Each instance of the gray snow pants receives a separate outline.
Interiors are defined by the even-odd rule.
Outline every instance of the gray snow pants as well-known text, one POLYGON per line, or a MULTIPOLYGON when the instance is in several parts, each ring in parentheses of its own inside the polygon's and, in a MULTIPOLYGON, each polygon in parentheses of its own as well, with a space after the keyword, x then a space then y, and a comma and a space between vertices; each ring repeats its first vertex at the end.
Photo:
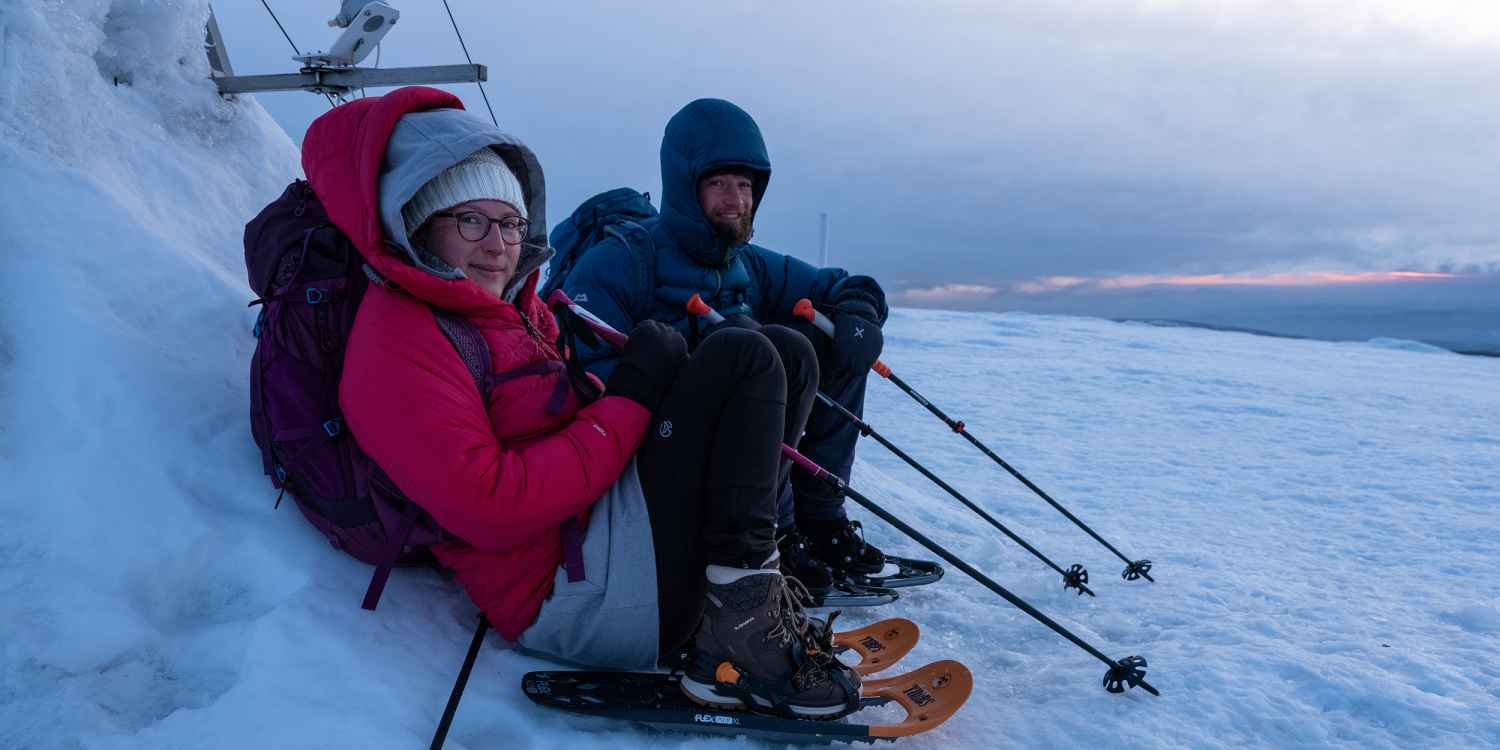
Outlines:
POLYGON ((582 549, 585 576, 582 581, 570 582, 565 568, 556 570, 553 594, 545 601, 535 622, 519 635, 518 647, 554 659, 586 666, 638 670, 653 670, 657 664, 659 623, 655 559, 651 527, 634 460, 619 479, 593 507, 582 549))

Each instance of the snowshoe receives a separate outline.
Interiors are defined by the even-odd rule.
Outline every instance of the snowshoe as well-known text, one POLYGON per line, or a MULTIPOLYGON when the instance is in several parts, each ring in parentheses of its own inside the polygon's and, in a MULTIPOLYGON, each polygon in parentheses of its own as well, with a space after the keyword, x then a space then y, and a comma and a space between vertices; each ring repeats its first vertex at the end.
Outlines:
POLYGON ((871 575, 849 574, 844 581, 855 586, 894 589, 912 587, 934 583, 942 578, 945 571, 941 564, 934 561, 922 560, 887 555, 884 559, 886 564, 880 572, 871 575))
POLYGON ((899 593, 889 588, 859 584, 846 578, 834 579, 831 589, 822 595, 809 593, 803 602, 805 606, 820 608, 841 608, 879 606, 895 602, 899 597, 899 593))
MULTIPOLYGON (((862 677, 890 668, 915 647, 920 637, 920 630, 916 623, 903 618, 891 618, 878 621, 854 630, 835 633, 832 638, 832 650, 843 662, 846 654, 857 655, 859 660, 849 666, 862 677)), ((832 616, 827 625, 831 627, 832 616)))
POLYGON ((821 721, 783 717, 745 711, 725 711, 705 708, 692 702, 682 691, 677 674, 594 671, 548 671, 527 673, 521 683, 527 697, 538 705, 579 714, 632 721, 664 730, 747 736, 771 741, 796 743, 871 742, 919 734, 939 726, 958 711, 970 695, 973 683, 970 671, 957 661, 943 660, 903 674, 863 682, 858 700, 859 710, 895 702, 907 711, 903 720, 888 724, 859 724, 857 712, 841 720, 821 721))

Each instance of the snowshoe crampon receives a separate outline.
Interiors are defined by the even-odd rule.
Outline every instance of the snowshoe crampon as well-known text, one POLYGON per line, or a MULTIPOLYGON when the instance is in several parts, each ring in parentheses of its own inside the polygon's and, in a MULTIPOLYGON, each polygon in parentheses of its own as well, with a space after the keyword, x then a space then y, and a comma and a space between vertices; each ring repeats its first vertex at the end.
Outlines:
POLYGON ((692 702, 681 690, 676 674, 590 671, 555 671, 526 673, 522 688, 533 703, 578 714, 633 721, 664 730, 752 736, 780 742, 819 743, 889 740, 925 732, 943 723, 960 709, 972 691, 972 674, 958 661, 944 660, 898 675, 865 681, 861 687, 860 710, 839 720, 794 719, 748 711, 709 709, 692 702), (864 708, 895 703, 907 711, 904 720, 888 724, 862 724, 857 721, 864 708))
POLYGON ((881 573, 870 575, 849 574, 845 579, 856 586, 895 589, 931 584, 941 579, 945 572, 943 566, 934 561, 922 560, 886 555, 886 567, 881 573))

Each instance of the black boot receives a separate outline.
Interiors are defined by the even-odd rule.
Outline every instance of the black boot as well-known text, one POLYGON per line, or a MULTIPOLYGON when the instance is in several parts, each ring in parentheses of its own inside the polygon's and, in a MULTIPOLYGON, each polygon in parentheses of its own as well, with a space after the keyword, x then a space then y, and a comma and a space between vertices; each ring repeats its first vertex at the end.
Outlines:
POLYGON ((814 556, 805 536, 804 537, 795 525, 782 530, 777 542, 781 566, 783 574, 797 579, 815 598, 824 596, 832 591, 834 579, 829 567, 814 556))
POLYGON ((847 575, 876 575, 885 567, 885 556, 879 549, 865 541, 860 522, 846 519, 830 520, 802 520, 797 523, 816 557, 828 565, 836 576, 847 575))
POLYGON ((745 571, 732 583, 709 583, 704 616, 693 639, 693 656, 681 681, 681 690, 696 703, 723 708, 749 708, 796 718, 835 719, 859 709, 859 676, 831 654, 827 628, 804 615, 785 577, 778 572, 745 571))

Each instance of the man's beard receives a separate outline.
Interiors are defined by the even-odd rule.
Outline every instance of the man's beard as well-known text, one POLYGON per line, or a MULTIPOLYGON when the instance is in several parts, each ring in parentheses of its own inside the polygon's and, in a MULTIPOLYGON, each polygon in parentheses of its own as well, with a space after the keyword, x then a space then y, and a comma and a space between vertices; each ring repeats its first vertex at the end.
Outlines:
POLYGON ((753 234, 753 218, 749 215, 745 215, 736 220, 729 220, 710 217, 709 221, 716 237, 730 247, 735 247, 747 243, 753 234))

